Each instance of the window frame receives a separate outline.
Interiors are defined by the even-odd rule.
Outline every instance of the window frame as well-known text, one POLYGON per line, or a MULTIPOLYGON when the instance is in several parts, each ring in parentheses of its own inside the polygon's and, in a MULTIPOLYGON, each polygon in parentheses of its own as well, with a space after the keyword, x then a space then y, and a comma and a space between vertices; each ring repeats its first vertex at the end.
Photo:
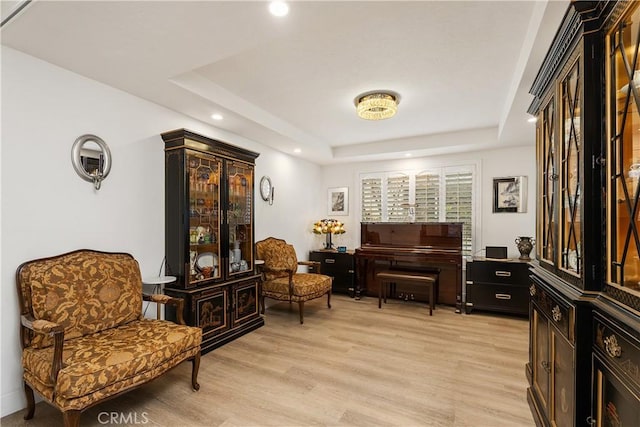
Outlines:
POLYGON ((421 174, 431 173, 439 175, 439 198, 441 202, 439 206, 439 222, 446 222, 446 176, 456 173, 471 173, 471 246, 470 251, 464 251, 462 256, 471 256, 476 253, 479 244, 481 228, 481 217, 480 202, 481 192, 480 165, 472 163, 466 163, 455 165, 427 166, 420 168, 372 172, 360 172, 358 178, 358 202, 357 206, 359 222, 374 222, 363 218, 363 211, 362 207, 363 201, 362 184, 365 179, 381 179, 381 218, 377 222, 415 222, 415 215, 412 221, 389 221, 387 200, 388 188, 387 181, 388 177, 400 174, 408 175, 409 181, 409 203, 415 205, 416 201, 416 177, 421 174))

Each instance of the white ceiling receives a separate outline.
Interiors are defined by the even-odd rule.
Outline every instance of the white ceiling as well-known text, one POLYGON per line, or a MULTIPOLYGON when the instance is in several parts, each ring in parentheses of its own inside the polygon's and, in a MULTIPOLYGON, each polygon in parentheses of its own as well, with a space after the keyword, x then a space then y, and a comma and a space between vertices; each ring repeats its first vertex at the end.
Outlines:
MULTIPOLYGON (((1 28, 2 44, 239 135, 290 154, 297 147, 303 151, 296 155, 320 164, 404 157, 405 153, 427 155, 534 143, 534 126, 527 122, 526 110, 531 100, 529 89, 569 1, 512 1, 290 1, 290 14, 280 19, 269 15, 266 2, 240 1, 66 1, 33 1, 1 28), (358 94, 375 89, 393 90, 402 96, 396 117, 374 123, 356 117, 353 101, 358 94), (214 122, 209 115, 218 112, 225 118, 214 122), (495 142, 474 135, 495 135, 495 142)), ((2 20, 24 2, 2 1, 2 20)))

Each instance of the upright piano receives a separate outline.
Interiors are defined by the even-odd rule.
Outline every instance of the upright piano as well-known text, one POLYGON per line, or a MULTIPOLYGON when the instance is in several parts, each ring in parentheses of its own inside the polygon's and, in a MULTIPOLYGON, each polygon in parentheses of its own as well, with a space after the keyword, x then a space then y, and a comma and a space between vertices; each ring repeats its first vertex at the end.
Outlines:
POLYGON ((389 223, 362 223, 361 225, 361 246, 355 250, 356 267, 356 299, 362 295, 377 295, 378 284, 376 280, 376 272, 384 269, 421 270, 438 273, 438 303, 456 306, 456 312, 460 313, 462 304, 462 223, 443 222, 389 223))

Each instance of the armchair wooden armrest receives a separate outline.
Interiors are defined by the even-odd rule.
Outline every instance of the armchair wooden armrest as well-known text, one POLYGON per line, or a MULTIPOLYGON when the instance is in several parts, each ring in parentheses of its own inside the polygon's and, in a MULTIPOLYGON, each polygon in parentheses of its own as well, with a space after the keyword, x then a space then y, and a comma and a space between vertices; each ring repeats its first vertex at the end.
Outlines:
POLYGON ((163 294, 142 294, 143 301, 153 302, 159 304, 176 306, 176 314, 177 318, 175 323, 182 325, 186 325, 183 316, 184 299, 180 298, 171 297, 167 295, 163 294))
POLYGON ((313 267, 317 268, 316 269, 316 273, 321 274, 321 266, 322 266, 321 262, 317 261, 298 261, 298 265, 313 267))
MULTIPOLYGON (((57 379, 58 373, 62 367, 62 359, 64 339, 64 326, 46 320, 36 319, 31 315, 23 315, 21 317, 21 324, 30 331, 34 333, 45 334, 53 337, 54 343, 54 347, 51 371, 50 372, 50 379, 52 383, 55 383, 57 379)), ((23 343, 25 338, 23 337, 23 343)))

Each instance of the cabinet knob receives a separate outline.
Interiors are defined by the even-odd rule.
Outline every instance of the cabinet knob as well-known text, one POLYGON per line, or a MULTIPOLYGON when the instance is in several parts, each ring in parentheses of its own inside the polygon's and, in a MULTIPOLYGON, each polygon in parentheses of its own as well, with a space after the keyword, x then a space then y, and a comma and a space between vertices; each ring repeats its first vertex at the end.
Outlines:
POLYGON ((609 356, 614 357, 620 357, 622 351, 621 346, 617 343, 617 339, 615 335, 612 334, 604 339, 605 349, 609 356))
POLYGON ((503 294, 497 293, 499 294, 495 294, 495 298, 498 299, 505 300, 509 300, 511 299, 511 295, 507 294, 503 294))
POLYGON ((586 419, 587 424, 591 425, 595 425, 597 424, 596 419, 592 416, 588 416, 586 419))
POLYGON ((335 259, 333 259, 327 258, 326 260, 325 258, 325 263, 330 264, 334 264, 336 262, 335 259))
POLYGON ((548 373, 552 372, 551 371, 551 367, 549 363, 550 362, 545 361, 541 361, 540 363, 543 369, 548 373))
POLYGON ((511 277, 511 272, 509 271, 501 271, 497 270, 499 271, 495 271, 495 275, 499 277, 511 277))

